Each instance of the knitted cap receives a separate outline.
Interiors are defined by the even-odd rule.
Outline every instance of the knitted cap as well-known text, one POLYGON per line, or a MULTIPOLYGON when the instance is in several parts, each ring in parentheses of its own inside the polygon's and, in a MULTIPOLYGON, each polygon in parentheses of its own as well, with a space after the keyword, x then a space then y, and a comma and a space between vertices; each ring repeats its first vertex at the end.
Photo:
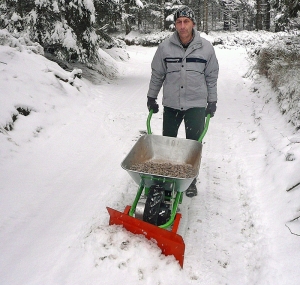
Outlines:
POLYGON ((174 22, 176 22, 176 20, 180 17, 186 17, 190 19, 195 23, 196 23, 195 16, 195 15, 192 9, 187 6, 183 6, 179 8, 175 11, 174 16, 174 22))

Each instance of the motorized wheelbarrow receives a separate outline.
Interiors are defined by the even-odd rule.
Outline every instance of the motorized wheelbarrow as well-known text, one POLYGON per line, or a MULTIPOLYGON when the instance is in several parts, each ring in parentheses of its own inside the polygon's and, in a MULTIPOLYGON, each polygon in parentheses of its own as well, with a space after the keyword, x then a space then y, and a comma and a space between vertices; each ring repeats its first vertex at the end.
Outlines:
POLYGON ((140 137, 121 164, 122 168, 126 170, 133 179, 139 186, 135 199, 131 206, 126 206, 123 213, 108 207, 107 208, 110 216, 109 225, 121 225, 127 230, 135 234, 141 234, 150 240, 154 240, 164 255, 173 255, 178 261, 181 267, 183 267, 185 244, 182 237, 177 232, 179 227, 181 216, 178 210, 178 205, 182 203, 183 194, 198 175, 200 166, 202 149, 202 141, 208 129, 210 118, 210 114, 206 118, 205 126, 203 132, 197 141, 187 139, 153 135, 151 131, 150 122, 153 112, 151 109, 147 119, 147 134, 140 137), (175 173, 167 169, 175 169, 175 173), (140 167, 147 164, 146 168, 140 167), (184 173, 187 169, 189 174, 184 173))

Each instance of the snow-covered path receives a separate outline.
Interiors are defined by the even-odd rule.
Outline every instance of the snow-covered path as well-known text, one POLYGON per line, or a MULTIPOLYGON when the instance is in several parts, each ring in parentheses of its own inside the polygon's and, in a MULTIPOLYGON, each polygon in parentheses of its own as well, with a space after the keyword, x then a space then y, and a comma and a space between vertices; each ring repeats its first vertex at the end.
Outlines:
POLYGON ((191 264, 200 263, 204 268, 205 275, 202 270, 198 274, 204 284, 255 284, 260 280, 256 277, 259 273, 260 261, 262 257, 262 246, 264 246, 264 238, 259 229, 259 212, 255 195, 259 190, 255 183, 255 169, 261 165, 264 155, 264 147, 252 147, 253 142, 249 138, 250 134, 256 129, 252 115, 253 109, 251 98, 252 94, 250 87, 252 83, 243 77, 247 73, 247 62, 235 59, 247 57, 243 49, 234 51, 226 50, 219 51, 220 65, 219 96, 217 114, 211 121, 210 129, 204 144, 202 164, 202 178, 198 187, 200 191, 199 195, 191 204, 191 219, 190 231, 186 240, 189 245, 195 238, 199 239, 196 244, 200 245, 197 252, 194 246, 190 248, 192 258, 190 260, 191 264), (262 151, 257 153, 257 148, 262 151))
MULTIPOLYGON (((276 246, 276 242, 289 248, 285 239, 296 239, 287 232, 277 240, 271 228, 270 214, 266 214, 270 208, 268 197, 272 185, 265 186, 269 178, 264 179, 265 155, 269 147, 269 141, 257 123, 257 112, 261 102, 252 92, 252 82, 243 76, 248 70, 245 49, 216 49, 220 65, 219 98, 216 116, 212 119, 208 133, 204 140, 203 154, 198 185, 199 195, 192 199, 185 197, 181 208, 184 215, 184 221, 181 229, 186 245, 184 270, 180 270, 178 264, 171 258, 161 256, 157 248, 141 237, 134 236, 118 227, 108 227, 108 215, 105 207, 109 206, 122 211, 125 206, 132 203, 137 186, 120 166, 122 160, 146 127, 146 95, 150 74, 150 63, 156 48, 128 47, 131 61, 118 63, 124 71, 120 79, 89 88, 92 92, 57 111, 54 122, 39 134, 25 141, 18 140, 21 131, 17 124, 10 138, 16 144, 3 157, 0 167, 1 194, 0 225, 0 283, 6 285, 23 284, 90 284, 229 284, 233 285, 248 284, 290 284, 300 276, 295 269, 297 254, 293 255, 291 261, 279 267, 284 271, 289 268, 289 278, 282 272, 277 271, 280 257, 286 257, 276 246)), ((152 118, 152 132, 161 135, 162 109, 152 118)))

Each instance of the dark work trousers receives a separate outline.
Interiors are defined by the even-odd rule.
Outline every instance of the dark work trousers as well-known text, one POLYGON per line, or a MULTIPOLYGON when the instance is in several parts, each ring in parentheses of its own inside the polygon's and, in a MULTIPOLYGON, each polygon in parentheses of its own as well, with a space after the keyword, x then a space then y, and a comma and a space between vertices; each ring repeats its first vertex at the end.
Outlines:
POLYGON ((191 108, 185 111, 183 111, 167 107, 164 107, 163 118, 163 136, 177 137, 179 127, 183 120, 184 120, 186 136, 187 139, 198 140, 204 129, 205 119, 205 112, 206 108, 191 108))

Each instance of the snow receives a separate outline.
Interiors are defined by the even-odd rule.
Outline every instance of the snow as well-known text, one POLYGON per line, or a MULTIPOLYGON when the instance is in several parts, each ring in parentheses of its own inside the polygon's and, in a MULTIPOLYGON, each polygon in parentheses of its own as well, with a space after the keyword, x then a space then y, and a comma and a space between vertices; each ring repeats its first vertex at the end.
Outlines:
MULTIPOLYGON (((68 49, 77 49, 76 39, 76 35, 72 33, 72 32, 69 28, 65 33, 63 41, 63 45, 68 49)), ((58 33, 60 32, 58 31, 61 30, 61 26, 60 28, 58 24, 56 28, 57 34, 62 35, 58 33)))
MULTIPOLYGON (((222 45, 214 47, 221 67, 218 88, 219 97, 216 115, 212 118, 204 143, 198 185, 198 197, 184 199, 180 209, 183 215, 180 230, 186 245, 183 270, 172 256, 165 257, 156 245, 142 236, 133 235, 119 226, 108 226, 107 206, 121 211, 133 202, 138 186, 119 165, 146 128, 147 111, 146 97, 150 76, 150 65, 156 47, 127 46, 128 60, 120 60, 120 50, 109 49, 104 58, 107 65, 119 70, 119 78, 102 80, 97 86, 84 78, 73 77, 71 72, 64 71, 57 65, 18 43, 8 44, 7 35, 0 48, 0 194, 0 285, 29 284, 199 284, 244 284, 297 285, 300 279, 298 264, 300 256, 299 230, 299 185, 288 191, 299 182, 300 135, 288 121, 287 115, 282 115, 276 101, 276 95, 267 80, 254 73, 248 77, 250 64, 244 45, 227 47, 222 45), (19 109, 31 112, 26 116, 19 114, 19 109)), ((162 109, 160 96, 160 112, 152 116, 151 127, 154 134, 161 134, 162 122, 162 109)), ((242 42, 247 42, 251 35, 244 32, 242 42)), ((185 137, 182 128, 179 137, 185 137)))
POLYGON ((134 1, 136 2, 136 4, 139 8, 143 8, 144 6, 142 2, 143 1, 138 0, 134 1))
MULTIPOLYGON (((85 8, 91 12, 93 15, 95 12, 94 1, 90 0, 84 0, 83 3, 85 8)), ((78 0, 79 4, 81 1, 79 2, 78 0)), ((81 4, 82 6, 82 3, 81 4)))

